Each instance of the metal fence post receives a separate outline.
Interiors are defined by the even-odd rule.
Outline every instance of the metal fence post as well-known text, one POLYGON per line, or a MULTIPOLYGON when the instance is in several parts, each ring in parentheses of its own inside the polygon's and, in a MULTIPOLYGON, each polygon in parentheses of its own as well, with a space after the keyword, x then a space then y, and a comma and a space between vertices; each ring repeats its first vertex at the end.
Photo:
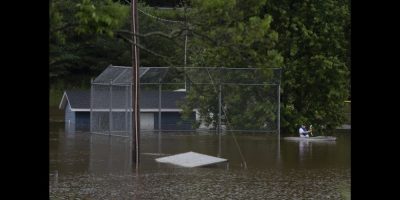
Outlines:
POLYGON ((129 86, 126 86, 125 89, 125 96, 126 94, 125 103, 125 130, 129 135, 128 120, 129 104, 129 86))
POLYGON ((110 80, 110 86, 109 84, 110 90, 110 100, 109 115, 109 135, 111 135, 112 127, 112 111, 113 99, 112 95, 113 97, 112 90, 112 80, 110 80))
POLYGON ((90 127, 90 131, 92 134, 93 130, 93 120, 94 122, 93 117, 93 78, 91 78, 91 84, 90 99, 90 125, 89 123, 90 127))
POLYGON ((129 134, 132 139, 133 137, 133 112, 132 95, 132 87, 133 87, 131 83, 129 86, 129 97, 128 95, 129 101, 129 122, 130 120, 129 124, 128 129, 129 127, 129 134))
POLYGON ((163 84, 159 83, 159 91, 158 98, 159 96, 158 109, 158 129, 159 131, 163 130, 161 128, 161 123, 162 125, 161 120, 162 120, 161 117, 162 100, 162 85, 163 84))
POLYGON ((278 84, 278 114, 277 112, 278 116, 278 120, 277 124, 278 128, 278 136, 280 140, 280 84, 278 84))
POLYGON ((219 141, 219 148, 218 155, 220 158, 221 154, 221 138, 222 130, 221 123, 222 125, 221 121, 221 117, 222 101, 222 86, 220 82, 219 87, 219 111, 218 116, 219 114, 218 119, 219 117, 218 121, 219 119, 218 125, 219 141))

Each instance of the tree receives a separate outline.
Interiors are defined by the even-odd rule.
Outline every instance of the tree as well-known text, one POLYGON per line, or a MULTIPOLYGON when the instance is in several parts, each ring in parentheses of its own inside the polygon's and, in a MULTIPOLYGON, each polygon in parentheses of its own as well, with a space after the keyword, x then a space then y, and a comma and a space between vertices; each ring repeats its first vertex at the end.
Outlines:
MULTIPOLYGON (((278 38, 278 33, 271 28, 272 16, 262 11, 266 4, 266 0, 261 1, 257 0, 246 1, 224 0, 195 0, 191 2, 192 7, 189 17, 189 29, 191 36, 189 47, 191 51, 189 55, 189 65, 194 66, 248 68, 262 68, 261 76, 264 76, 264 80, 271 76, 270 68, 283 66, 283 59, 276 49, 278 38)), ((268 87, 224 86, 224 98, 223 107, 230 119, 224 119, 231 128, 237 129, 241 128, 250 129, 257 129, 264 125, 268 119, 272 120, 276 119, 276 115, 273 114, 273 110, 277 108, 271 105, 277 99, 266 99, 264 94, 273 91, 268 87)), ((187 117, 193 107, 199 106, 201 117, 209 124, 215 125, 218 120, 218 85, 219 79, 217 75, 212 86, 200 86, 192 85, 188 97, 188 103, 183 106, 187 117)), ((231 72, 220 74, 225 79, 248 80, 252 80, 252 75, 246 74, 232 73, 231 72)), ((207 73, 202 76, 207 79, 207 73)), ((202 77, 199 73, 197 76, 202 77)))
POLYGON ((73 0, 69 1, 61 0, 52 0, 50 3, 50 53, 49 57, 50 71, 50 80, 55 81, 66 77, 72 74, 93 74, 93 72, 97 72, 114 61, 118 64, 125 61, 129 62, 129 49, 127 44, 114 38, 114 30, 129 25, 128 21, 129 7, 110 0, 101 1, 87 0, 73 0))
MULTIPOLYGON (((267 81, 272 75, 269 69, 273 67, 282 67, 281 126, 283 132, 292 133, 300 123, 312 123, 316 131, 333 130, 344 121, 342 110, 344 101, 349 97, 350 53, 350 4, 348 0, 306 0, 302 1, 282 0, 191 0, 189 9, 159 10, 139 3, 139 7, 143 12, 139 12, 140 32, 141 64, 147 66, 182 66, 183 62, 185 34, 189 35, 187 66, 230 67, 261 68, 260 78, 267 81), (161 23, 157 17, 184 22, 161 23)), ((52 0, 50 6, 50 77, 63 78, 70 74, 98 73, 109 64, 129 65, 130 61, 130 12, 129 5, 123 1, 70 0, 72 1, 52 0)), ((267 101, 261 96, 272 91, 269 87, 258 88, 228 87, 230 93, 224 95, 223 104, 232 125, 239 124, 245 128, 259 127, 268 119, 277 119, 272 112, 275 108, 272 101, 267 101)), ((182 105, 187 116, 192 107, 200 106, 200 113, 207 123, 216 125, 218 109, 218 77, 214 77, 215 85, 207 87, 193 87, 188 96, 189 101, 182 105)), ((224 79, 251 79, 251 75, 241 74, 224 74, 224 79)), ((198 78, 207 78, 208 74, 204 74, 198 78)))
MULTIPOLYGON (((232 0, 200 1, 192 1, 191 32, 198 39, 191 39, 190 48, 194 51, 190 54, 189 61, 192 66, 260 67, 265 69, 271 67, 283 67, 282 92, 281 127, 283 132, 293 133, 300 123, 312 123, 317 131, 333 130, 344 121, 342 110, 344 101, 349 97, 350 47, 349 43, 350 29, 349 1, 319 0, 294 1, 290 0, 278 1, 274 0, 266 1, 236 1, 232 0)), ((258 120, 261 113, 268 113, 267 107, 272 107, 253 98, 242 98, 257 93, 257 91, 243 90, 225 98, 223 103, 240 107, 242 111, 230 110, 232 120, 241 121, 246 128, 248 124, 258 120), (254 108, 250 106, 252 101, 257 102, 259 106, 254 108)), ((189 95, 189 99, 195 102, 190 106, 203 105, 201 111, 207 122, 215 123, 217 119, 217 97, 215 88, 202 88, 197 94, 189 95)), ((265 73, 266 79, 269 73, 265 73)))
POLYGON ((349 95, 350 45, 349 41, 350 37, 350 20, 349 1, 345 0, 341 1, 333 0, 307 0, 303 1, 285 0, 269 0, 265 12, 270 12, 274 20, 270 26, 279 33, 279 42, 278 46, 279 51, 284 57, 284 65, 282 99, 282 127, 284 131, 289 132, 296 131, 295 127, 303 123, 311 123, 317 130, 321 131, 326 130, 331 131, 343 123, 344 119, 342 111, 343 106, 349 95))

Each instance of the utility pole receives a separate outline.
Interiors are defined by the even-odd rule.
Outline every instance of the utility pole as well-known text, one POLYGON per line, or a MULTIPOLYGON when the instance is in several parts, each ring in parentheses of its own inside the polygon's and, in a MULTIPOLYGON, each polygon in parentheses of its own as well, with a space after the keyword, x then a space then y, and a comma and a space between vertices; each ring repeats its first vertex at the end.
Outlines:
POLYGON ((137 9, 137 0, 131 0, 132 18, 131 24, 132 34, 132 42, 133 40, 132 49, 132 70, 133 74, 132 85, 133 83, 132 92, 132 107, 134 116, 132 118, 132 122, 134 126, 132 130, 132 141, 133 145, 132 151, 133 159, 136 165, 136 169, 138 169, 140 158, 139 148, 140 140, 140 115, 139 96, 139 92, 140 88, 139 83, 139 49, 137 45, 138 43, 138 39, 137 35, 139 32, 138 16, 137 9))

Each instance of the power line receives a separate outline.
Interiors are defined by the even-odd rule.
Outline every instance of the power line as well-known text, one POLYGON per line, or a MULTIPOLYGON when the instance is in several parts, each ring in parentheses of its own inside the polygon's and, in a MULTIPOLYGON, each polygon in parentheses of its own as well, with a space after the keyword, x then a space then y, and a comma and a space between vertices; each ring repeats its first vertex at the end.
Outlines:
MULTIPOLYGON (((175 23, 179 23, 183 24, 185 23, 184 21, 170 20, 161 18, 153 15, 142 10, 138 8, 137 9, 137 10, 145 15, 146 15, 157 20, 166 22, 175 23)), ((130 3, 132 3, 127 0, 124 1, 130 4, 130 3)))
MULTIPOLYGON (((233 131, 232 133, 232 136, 237 147, 241 158, 242 160, 243 165, 244 163, 244 168, 247 169, 247 164, 244 156, 241 150, 239 143, 238 143, 235 135, 233 131)), ((208 68, 206 69, 212 84, 215 92, 218 93, 216 86, 210 73, 208 69, 208 68)), ((229 120, 227 116, 227 112, 223 106, 221 104, 220 107, 224 113, 225 118, 228 125, 230 124, 229 120)), ((218 129, 220 129, 221 124, 219 122, 218 129)), ((221 117, 220 115, 219 118, 221 117)), ((219 134, 221 134, 220 132, 219 134)))
POLYGON ((173 23, 179 23, 183 24, 186 22, 181 21, 171 20, 160 18, 158 17, 145 12, 139 9, 137 10, 144 14, 148 16, 158 20, 161 21, 173 23))

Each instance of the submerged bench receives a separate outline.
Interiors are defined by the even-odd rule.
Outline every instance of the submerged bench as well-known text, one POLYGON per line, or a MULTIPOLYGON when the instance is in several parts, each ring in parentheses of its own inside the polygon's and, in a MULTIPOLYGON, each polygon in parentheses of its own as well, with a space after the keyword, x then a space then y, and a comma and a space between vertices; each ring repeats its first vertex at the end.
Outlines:
POLYGON ((190 151, 190 152, 183 153, 170 156, 163 157, 155 159, 158 162, 163 163, 167 163, 180 166, 183 167, 190 167, 188 168, 210 165, 229 161, 226 159, 220 158, 207 155, 194 152, 190 151))

